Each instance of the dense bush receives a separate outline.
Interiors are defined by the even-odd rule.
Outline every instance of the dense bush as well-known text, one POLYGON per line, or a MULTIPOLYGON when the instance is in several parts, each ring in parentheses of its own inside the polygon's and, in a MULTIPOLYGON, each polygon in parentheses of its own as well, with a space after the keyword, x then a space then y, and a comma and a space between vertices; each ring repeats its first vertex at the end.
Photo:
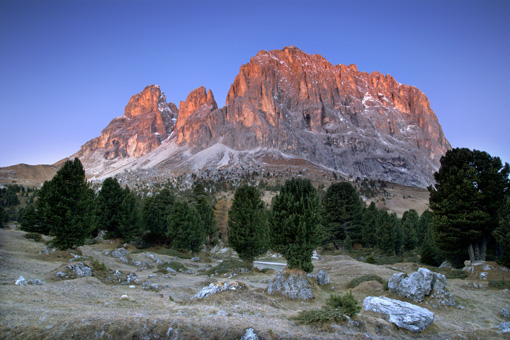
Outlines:
POLYGON ((346 316, 352 317, 359 313, 361 309, 358 302, 354 297, 350 291, 343 296, 334 294, 329 297, 325 306, 318 310, 301 311, 299 315, 293 318, 296 321, 301 324, 326 324, 334 322, 339 323, 347 320, 346 316))
POLYGON ((38 233, 27 233, 23 236, 26 237, 24 238, 31 239, 37 242, 43 242, 42 235, 38 233))
POLYGON ((383 279, 379 276, 374 274, 367 274, 353 279, 348 283, 347 288, 354 288, 363 282, 372 281, 376 281, 382 284, 384 284, 385 283, 383 279))

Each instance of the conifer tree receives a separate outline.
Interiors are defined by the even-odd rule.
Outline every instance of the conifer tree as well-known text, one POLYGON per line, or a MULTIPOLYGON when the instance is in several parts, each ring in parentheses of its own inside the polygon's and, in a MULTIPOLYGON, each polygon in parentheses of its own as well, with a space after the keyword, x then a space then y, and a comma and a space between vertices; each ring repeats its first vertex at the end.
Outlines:
POLYGON ((217 243, 218 237, 216 222, 214 215, 214 210, 213 206, 210 202, 210 198, 203 186, 200 182, 195 184, 193 189, 193 193, 191 201, 197 211, 200 215, 201 219, 203 222, 203 227, 206 233, 208 238, 209 244, 213 245, 217 243))
POLYGON ((493 233, 493 234, 501 248, 501 253, 497 262, 505 266, 510 267, 510 192, 506 199, 505 203, 501 210, 500 217, 500 223, 497 229, 493 233))
POLYGON ((434 175, 436 182, 435 186, 429 187, 430 195, 430 206, 434 214, 433 223, 433 239, 436 245, 453 265, 461 265, 463 255, 467 252, 471 261, 485 260, 487 244, 499 222, 499 212, 504 200, 505 193, 508 189, 510 168, 508 164, 503 165, 500 159, 481 151, 457 148, 448 151, 441 159, 441 167, 434 175))
POLYGON ((45 195, 41 198, 44 203, 43 208, 44 223, 49 227, 51 234, 55 236, 52 244, 60 249, 72 248, 83 245, 85 238, 89 236, 92 229, 93 215, 93 205, 94 195, 92 190, 88 186, 85 176, 85 172, 81 163, 77 157, 73 161, 67 160, 62 167, 53 178, 50 182, 45 182, 41 191, 45 195), (49 187, 44 188, 45 184, 49 187))
POLYGON ((404 213, 402 218, 403 240, 403 246, 405 251, 409 251, 416 248, 418 242, 417 235, 416 231, 419 223, 419 216, 416 210, 410 209, 404 213))
POLYGON ((149 233, 144 237, 152 242, 165 243, 168 226, 168 218, 173 205, 175 201, 175 198, 169 190, 165 188, 155 195, 145 199, 142 211, 142 216, 144 228, 149 233))
POLYGON ((394 225, 391 216, 384 210, 378 210, 377 218, 376 223, 377 247, 379 249, 388 255, 393 255, 395 248, 395 242, 394 225))
POLYGON ((322 230, 320 214, 320 202, 316 191, 309 180, 299 179, 292 179, 286 181, 279 194, 273 198, 271 214, 271 242, 273 250, 280 253, 286 258, 289 269, 296 268, 309 272, 313 271, 313 266, 311 259, 314 250, 321 244, 322 230))
POLYGON ((403 227, 401 221, 394 212, 390 215, 390 220, 393 227, 394 246, 394 250, 396 255, 402 255, 404 251, 405 237, 403 227))
POLYGON ((425 237, 431 227, 433 215, 431 211, 427 209, 427 210, 423 212, 419 219, 419 221, 417 229, 417 243, 419 246, 422 245, 425 237))
POLYGON ((346 182, 332 184, 327 190, 323 202, 323 209, 324 213, 323 222, 325 234, 325 240, 322 242, 332 242, 335 244, 339 244, 341 240, 345 239, 346 235, 350 235, 351 239, 355 242, 362 242, 362 218, 363 204, 358 194, 352 185, 346 182))
POLYGON ((6 216, 4 208, 0 203, 0 228, 3 228, 4 226, 6 216))
POLYGON ((103 181, 101 189, 98 193, 96 200, 95 214, 96 224, 96 231, 105 230, 106 232, 105 238, 116 238, 121 237, 120 225, 122 217, 121 208, 125 193, 118 182, 116 178, 107 178, 103 181))
POLYGON ((352 246, 353 246, 352 240, 349 234, 348 234, 345 239, 344 242, 344 248, 346 251, 350 251, 352 250, 352 246))
POLYGON ((171 238, 172 248, 182 251, 186 251, 199 252, 201 247, 205 240, 206 235, 203 227, 203 223, 199 214, 194 207, 186 202, 175 202, 172 206, 168 219, 167 237, 171 238))
POLYGON ((141 224, 142 224, 139 207, 138 200, 135 194, 126 187, 123 194, 123 200, 121 204, 119 209, 120 213, 119 233, 122 238, 127 242, 131 242, 137 237, 138 237, 141 231, 141 224))
POLYGON ((364 246, 371 248, 376 246, 377 242, 377 230, 378 210, 374 202, 371 202, 368 208, 363 208, 363 212, 362 223, 363 221, 362 230, 362 238, 364 246))
POLYGON ((247 185, 243 185, 236 190, 231 208, 228 213, 228 242, 233 249, 237 252, 242 260, 252 265, 254 258, 266 252, 268 249, 269 242, 267 214, 258 189, 247 185))
POLYGON ((36 209, 34 204, 29 204, 22 210, 21 225, 21 230, 28 232, 35 232, 43 234, 49 233, 49 231, 42 228, 41 218, 40 215, 36 209))
POLYGON ((438 266, 442 263, 443 259, 438 249, 434 245, 432 238, 432 232, 429 228, 425 234, 423 243, 421 248, 420 257, 420 262, 425 264, 434 266, 438 266))

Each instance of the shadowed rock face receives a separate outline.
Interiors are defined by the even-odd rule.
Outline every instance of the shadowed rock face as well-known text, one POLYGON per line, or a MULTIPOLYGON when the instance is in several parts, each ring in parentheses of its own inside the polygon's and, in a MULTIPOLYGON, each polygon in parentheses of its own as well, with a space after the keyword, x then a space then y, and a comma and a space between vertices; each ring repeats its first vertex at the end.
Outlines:
MULTIPOLYGON (((242 65, 227 95, 225 108, 218 108, 212 92, 200 87, 191 92, 178 111, 175 105, 166 101, 158 86, 149 86, 129 100, 124 116, 114 119, 99 137, 85 144, 77 154, 88 169, 93 167, 96 174, 101 174, 100 162, 108 163, 109 170, 122 166, 114 164, 116 160, 147 155, 159 147, 163 140, 170 136, 168 143, 187 148, 192 155, 220 144, 236 152, 258 149, 258 159, 265 159, 261 152, 267 152, 269 158, 277 152, 289 157, 308 161, 319 167, 337 171, 347 176, 384 180, 411 186, 425 187, 433 183, 433 172, 438 169, 440 158, 450 147, 426 96, 417 88, 398 83, 393 77, 376 72, 368 73, 358 71, 355 65, 333 65, 320 55, 309 55, 294 47, 287 47, 281 50, 261 51, 246 64, 242 65)), ((160 171, 169 172, 179 159, 182 168, 183 153, 170 155, 156 166, 160 171)), ((206 165, 213 169, 226 164, 210 162, 206 165)), ((197 170, 192 165, 189 170, 197 170)))
POLYGON ((86 159, 89 154, 96 152, 102 152, 104 159, 111 159, 133 157, 139 157, 150 152, 159 146, 163 140, 165 140, 174 129, 175 119, 177 115, 177 107, 172 103, 167 103, 164 95, 158 85, 149 85, 140 93, 132 96, 125 108, 125 112, 123 116, 113 119, 107 127, 101 132, 101 136, 91 140, 85 144, 77 154, 78 157, 86 159))

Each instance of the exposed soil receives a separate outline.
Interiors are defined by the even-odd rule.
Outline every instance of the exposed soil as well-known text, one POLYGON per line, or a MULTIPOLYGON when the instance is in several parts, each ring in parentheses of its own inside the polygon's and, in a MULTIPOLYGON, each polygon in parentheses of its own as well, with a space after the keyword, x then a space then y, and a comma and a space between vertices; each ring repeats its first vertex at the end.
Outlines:
MULTIPOLYGON (((0 229, 0 338, 9 339, 240 339, 247 328, 253 328, 261 339, 504 339, 504 334, 499 333, 497 326, 504 321, 500 313, 502 308, 510 308, 510 291, 489 288, 487 280, 481 280, 476 270, 465 280, 456 279, 448 280, 450 290, 459 307, 434 308, 426 301, 420 305, 436 313, 432 327, 417 335, 401 329, 388 322, 383 315, 363 311, 350 322, 320 327, 300 325, 290 319, 300 311, 319 308, 332 292, 344 294, 349 280, 367 274, 376 274, 386 280, 397 271, 414 272, 419 266, 412 263, 378 266, 357 261, 347 256, 327 256, 314 262, 315 274, 323 268, 330 274, 331 284, 318 288, 315 300, 293 301, 281 297, 263 294, 268 281, 275 276, 276 272, 238 274, 232 278, 245 284, 249 289, 226 292, 200 300, 191 299, 195 294, 210 283, 229 279, 230 274, 210 277, 199 273, 199 269, 215 266, 219 260, 217 256, 203 254, 200 263, 156 254, 163 261, 179 261, 194 272, 192 274, 178 273, 174 276, 156 272, 157 268, 141 270, 103 253, 120 247, 119 243, 107 241, 78 248, 84 256, 102 263, 109 269, 136 273, 140 279, 135 289, 126 284, 105 284, 94 276, 62 281, 55 277, 55 271, 73 258, 68 252, 58 252, 48 255, 44 253, 45 245, 23 238, 24 232, 14 229, 0 229), (45 285, 15 286, 15 282, 20 276, 28 280, 41 279, 45 285), (142 289, 142 283, 148 280, 164 288, 156 292, 142 289)), ((361 303, 366 296, 380 295, 402 299, 384 290, 380 283, 366 282, 353 289, 352 293, 361 303)), ((489 274, 491 278, 510 280, 510 273, 493 263, 489 263, 491 267, 489 274)), ((127 247, 133 261, 151 261, 144 252, 133 252, 134 248, 127 247)))

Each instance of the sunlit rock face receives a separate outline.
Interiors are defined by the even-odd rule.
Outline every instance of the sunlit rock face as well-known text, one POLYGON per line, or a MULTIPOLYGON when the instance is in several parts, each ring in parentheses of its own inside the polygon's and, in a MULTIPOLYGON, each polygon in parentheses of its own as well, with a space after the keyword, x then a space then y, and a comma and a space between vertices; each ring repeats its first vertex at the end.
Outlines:
POLYGON ((411 186, 425 187, 433 183, 433 172, 438 169, 440 158, 450 147, 426 96, 417 88, 399 83, 389 75, 360 72, 355 65, 333 65, 320 55, 309 55, 295 47, 286 47, 281 50, 261 51, 246 64, 242 65, 229 90, 224 108, 218 108, 211 90, 200 87, 191 92, 179 108, 167 101, 158 86, 152 84, 130 99, 123 116, 115 119, 102 131, 101 136, 86 143, 77 154, 91 175, 100 176, 126 170, 151 169, 160 173, 171 173, 178 166, 181 173, 228 167, 245 168, 247 160, 259 166, 277 162, 279 158, 298 159, 319 168, 349 176, 383 180, 411 186))
POLYGON ((165 96, 157 85, 149 85, 142 92, 132 96, 125 108, 125 112, 123 116, 113 119, 107 127, 102 131, 100 136, 86 143, 77 154, 81 158, 85 158, 92 153, 102 152, 104 158, 109 160, 118 158, 139 157, 150 152, 159 146, 163 140, 165 140, 173 130, 177 113, 177 107, 172 103, 167 103, 165 96))
POLYGON ((212 111, 213 104, 186 116, 186 123, 182 127, 180 134, 194 138, 179 138, 198 150, 219 142, 235 150, 248 150, 260 147, 279 150, 288 155, 306 159, 314 163, 350 175, 385 180, 408 185, 425 187, 433 182, 432 173, 438 169, 440 158, 450 147, 426 96, 417 88, 401 84, 389 75, 383 75, 378 72, 368 73, 358 71, 355 65, 333 65, 320 55, 309 55, 294 47, 287 47, 282 50, 261 51, 246 64, 242 65, 228 93, 225 107, 212 111))

